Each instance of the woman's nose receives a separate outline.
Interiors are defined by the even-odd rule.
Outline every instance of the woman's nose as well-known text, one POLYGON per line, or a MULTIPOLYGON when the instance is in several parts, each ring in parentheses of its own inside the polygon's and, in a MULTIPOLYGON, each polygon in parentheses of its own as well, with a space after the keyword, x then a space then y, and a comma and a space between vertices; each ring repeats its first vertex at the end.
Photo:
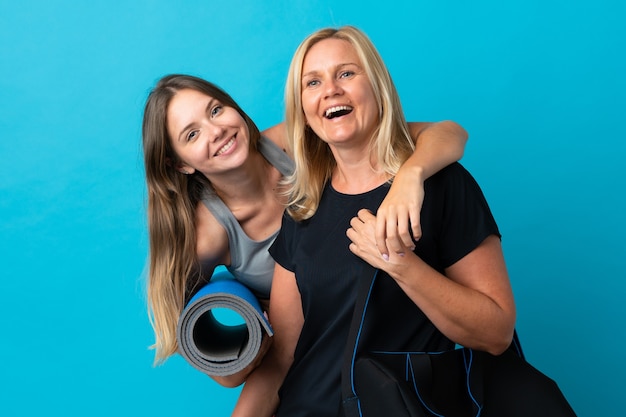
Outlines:
POLYGON ((337 80, 330 78, 325 84, 325 93, 326 97, 329 97, 334 96, 341 93, 341 88, 337 80))
POLYGON ((224 128, 222 125, 214 123, 209 123, 209 127, 208 131, 209 141, 211 142, 215 142, 221 138, 223 136, 224 132, 224 128))

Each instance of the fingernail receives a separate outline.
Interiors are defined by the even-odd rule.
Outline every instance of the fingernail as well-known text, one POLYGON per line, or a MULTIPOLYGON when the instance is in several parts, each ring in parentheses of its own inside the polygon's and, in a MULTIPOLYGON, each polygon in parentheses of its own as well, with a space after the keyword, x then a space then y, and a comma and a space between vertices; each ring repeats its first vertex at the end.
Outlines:
POLYGON ((389 260, 389 255, 387 254, 382 254, 382 258, 386 261, 388 262, 389 260))

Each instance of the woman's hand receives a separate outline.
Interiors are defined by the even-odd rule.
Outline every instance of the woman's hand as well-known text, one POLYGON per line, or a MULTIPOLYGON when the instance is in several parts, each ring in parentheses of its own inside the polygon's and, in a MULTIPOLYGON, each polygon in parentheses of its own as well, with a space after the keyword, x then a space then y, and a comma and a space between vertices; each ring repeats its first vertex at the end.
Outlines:
POLYGON ((466 130, 456 123, 449 120, 436 123, 413 122, 409 124, 411 136, 416 142, 414 154, 405 162, 397 173, 390 190, 377 212, 376 231, 376 239, 380 254, 389 259, 390 251, 400 255, 406 253, 407 248, 412 250, 414 243, 421 237, 420 212, 424 197, 423 183, 429 177, 448 165, 458 160, 462 157, 468 136, 466 130))
POLYGON ((390 263, 396 263, 401 264, 406 254, 411 253, 413 249, 404 246, 400 252, 394 252, 392 256, 381 255, 381 251, 375 235, 377 223, 377 218, 368 209, 361 209, 357 214, 350 222, 351 227, 347 230, 346 234, 351 241, 349 248, 352 252, 374 267, 383 270, 393 269, 395 266, 390 263))
POLYGON ((499 237, 494 235, 489 236, 473 250, 445 270, 445 275, 429 266, 417 255, 411 252, 401 256, 391 253, 388 260, 383 259, 379 252, 374 235, 376 220, 375 216, 367 210, 363 209, 350 222, 351 227, 347 231, 347 235, 352 242, 349 247, 352 252, 374 267, 386 272, 446 337, 464 346, 486 351, 495 355, 502 353, 510 344, 515 324, 515 306, 512 291, 503 256, 499 237))
POLYGON ((424 197, 422 170, 416 167, 411 169, 407 168, 398 172, 386 197, 380 206, 376 215, 375 238, 379 253, 387 260, 389 256, 389 250, 399 255, 404 254, 407 250, 412 251, 415 246, 414 242, 421 238, 420 212, 424 197))

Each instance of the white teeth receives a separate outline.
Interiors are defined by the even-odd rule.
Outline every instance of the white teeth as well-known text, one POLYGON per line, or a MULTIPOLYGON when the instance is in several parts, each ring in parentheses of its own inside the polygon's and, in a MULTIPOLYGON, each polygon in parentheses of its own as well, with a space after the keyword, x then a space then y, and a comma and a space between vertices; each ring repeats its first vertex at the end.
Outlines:
POLYGON ((222 154, 232 147, 232 146, 234 143, 234 138, 230 139, 225 145, 216 152, 216 156, 218 156, 222 154))
POLYGON ((336 112, 342 111, 346 111, 351 110, 351 107, 343 105, 342 106, 338 106, 332 107, 326 110, 325 115, 325 117, 330 117, 330 115, 336 112))

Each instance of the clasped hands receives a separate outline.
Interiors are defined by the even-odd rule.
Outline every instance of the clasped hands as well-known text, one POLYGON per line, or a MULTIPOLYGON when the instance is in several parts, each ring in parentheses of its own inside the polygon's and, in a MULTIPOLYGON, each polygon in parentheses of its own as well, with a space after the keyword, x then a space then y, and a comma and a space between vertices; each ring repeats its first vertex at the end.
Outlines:
POLYGON ((402 223, 398 217, 394 228, 393 221, 388 218, 383 219, 380 215, 376 216, 370 211, 366 209, 360 209, 356 217, 351 219, 350 226, 346 233, 351 242, 349 250, 376 268, 386 270, 393 264, 401 262, 403 258, 412 253, 415 247, 406 217, 402 223), (400 223, 406 224, 406 227, 400 225, 400 223), (405 233, 398 232, 404 230, 405 233))

